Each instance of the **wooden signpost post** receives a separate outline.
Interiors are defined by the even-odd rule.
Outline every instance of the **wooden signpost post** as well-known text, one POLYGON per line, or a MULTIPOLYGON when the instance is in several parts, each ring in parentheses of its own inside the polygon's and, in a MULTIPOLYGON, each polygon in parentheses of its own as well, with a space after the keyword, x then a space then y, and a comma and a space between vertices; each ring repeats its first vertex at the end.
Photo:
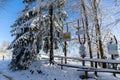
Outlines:
MULTIPOLYGON (((79 18, 78 21, 78 27, 77 28, 78 32, 77 30, 76 35, 78 35, 78 38, 80 45, 79 51, 80 50, 79 52, 82 58, 85 58, 86 56, 85 46, 84 45, 86 41, 85 36, 86 30, 84 29, 80 30, 79 22, 79 18), (83 41, 81 40, 80 35, 83 35, 84 39, 83 37, 83 41)), ((82 65, 85 66, 85 62, 83 60, 82 65)))
MULTIPOLYGON (((68 42, 71 38, 71 34, 72 33, 68 32, 68 24, 66 24, 67 28, 67 32, 63 33, 63 38, 65 42, 64 43, 64 48, 63 46, 64 50, 63 48, 64 52, 65 57, 67 57, 67 40, 68 42)), ((65 64, 67 64, 67 58, 65 58, 65 64)))
MULTIPOLYGON (((112 58, 113 60, 119 57, 118 52, 118 47, 117 40, 114 35, 115 41, 115 43, 113 43, 113 39, 111 38, 110 42, 107 43, 108 54, 112 55, 111 56, 111 60, 112 58)), ((113 69, 116 69, 117 67, 118 66, 114 64, 112 65, 113 69)), ((114 72, 113 74, 115 76, 116 76, 114 72)))

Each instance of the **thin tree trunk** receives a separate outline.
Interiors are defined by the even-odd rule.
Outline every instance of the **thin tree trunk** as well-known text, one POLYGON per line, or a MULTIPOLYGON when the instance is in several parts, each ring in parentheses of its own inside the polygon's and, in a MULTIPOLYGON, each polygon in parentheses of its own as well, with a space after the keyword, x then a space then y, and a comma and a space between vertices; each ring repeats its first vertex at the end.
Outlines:
MULTIPOLYGON (((85 19, 85 23, 87 35, 88 43, 89 48, 90 58, 93 58, 92 51, 90 38, 89 34, 88 21, 87 14, 85 6, 84 0, 81 0, 81 2, 82 6, 85 19)), ((93 62, 91 62, 91 66, 93 67, 93 62)))
POLYGON ((94 19, 95 23, 96 32, 98 39, 99 49, 101 54, 101 58, 103 58, 104 54, 102 46, 103 46, 102 42, 101 38, 102 40, 101 36, 101 32, 99 22, 97 11, 97 5, 96 0, 93 0, 94 8, 94 17, 95 15, 94 19))
MULTIPOLYGON (((99 50, 100 54, 102 59, 104 59, 104 54, 102 41, 101 34, 100 26, 97 12, 97 4, 96 0, 93 0, 93 5, 94 17, 95 15, 94 20, 96 31, 96 35, 98 39, 96 40, 98 40, 99 50)), ((107 67, 106 66, 106 64, 103 64, 103 68, 107 67)))

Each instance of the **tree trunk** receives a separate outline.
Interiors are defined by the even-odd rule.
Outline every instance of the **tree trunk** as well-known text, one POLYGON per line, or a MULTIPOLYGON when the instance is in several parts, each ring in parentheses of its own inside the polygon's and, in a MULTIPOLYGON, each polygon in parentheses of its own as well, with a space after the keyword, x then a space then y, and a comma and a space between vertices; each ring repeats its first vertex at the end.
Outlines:
MULTIPOLYGON (((64 53, 65 57, 66 57, 67 57, 67 44, 66 40, 64 43, 65 47, 64 45, 65 48, 64 53)), ((65 58, 65 64, 67 64, 67 59, 68 58, 65 58)))
POLYGON ((53 60, 54 62, 54 59, 53 54, 54 56, 53 51, 53 6, 51 5, 49 10, 50 18, 50 64, 54 64, 53 60))
MULTIPOLYGON (((98 39, 99 50, 101 57, 101 59, 104 59, 104 54, 102 40, 101 33, 99 21, 98 16, 97 9, 98 11, 97 7, 97 3, 96 0, 93 0, 93 7, 94 17, 95 15, 94 20, 96 31, 96 35, 98 39)), ((107 67, 106 66, 106 64, 103 64, 103 68, 107 67)))
MULTIPOLYGON (((82 7, 83 9, 83 13, 85 18, 84 22, 85 21, 86 30, 87 34, 88 44, 89 48, 90 58, 93 58, 91 45, 91 42, 89 34, 88 21, 87 14, 85 6, 84 0, 81 0, 82 7)), ((93 62, 91 62, 91 66, 93 67, 93 62)))

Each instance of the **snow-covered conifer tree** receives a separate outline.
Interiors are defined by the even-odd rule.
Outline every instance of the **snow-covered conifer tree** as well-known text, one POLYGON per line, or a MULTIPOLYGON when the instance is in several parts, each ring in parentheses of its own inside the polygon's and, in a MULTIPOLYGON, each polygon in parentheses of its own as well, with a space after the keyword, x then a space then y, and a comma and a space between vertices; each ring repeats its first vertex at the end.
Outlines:
POLYGON ((53 28, 54 48, 55 46, 54 50, 55 49, 59 47, 57 45, 61 38, 61 34, 64 26, 63 23, 66 17, 66 13, 63 10, 63 8, 65 4, 65 0, 23 0, 24 4, 25 2, 25 7, 20 14, 19 18, 18 18, 12 26, 12 30, 11 32, 14 37, 15 35, 15 37, 14 41, 10 44, 9 49, 13 49, 13 53, 12 60, 10 64, 10 69, 15 70, 20 69, 24 69, 28 68, 29 64, 35 60, 36 60, 37 55, 42 48, 46 53, 49 52, 50 42, 50 23, 49 6, 52 5, 53 5, 53 13, 54 11, 53 20, 53 28))

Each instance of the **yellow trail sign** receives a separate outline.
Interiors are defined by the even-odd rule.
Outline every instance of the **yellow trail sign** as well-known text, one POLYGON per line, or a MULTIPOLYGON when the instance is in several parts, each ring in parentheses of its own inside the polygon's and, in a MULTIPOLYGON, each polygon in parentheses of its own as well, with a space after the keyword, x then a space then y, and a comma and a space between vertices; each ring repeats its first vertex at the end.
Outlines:
POLYGON ((65 32, 67 33, 63 33, 63 38, 66 40, 70 40, 71 38, 71 33, 69 32, 65 32))

